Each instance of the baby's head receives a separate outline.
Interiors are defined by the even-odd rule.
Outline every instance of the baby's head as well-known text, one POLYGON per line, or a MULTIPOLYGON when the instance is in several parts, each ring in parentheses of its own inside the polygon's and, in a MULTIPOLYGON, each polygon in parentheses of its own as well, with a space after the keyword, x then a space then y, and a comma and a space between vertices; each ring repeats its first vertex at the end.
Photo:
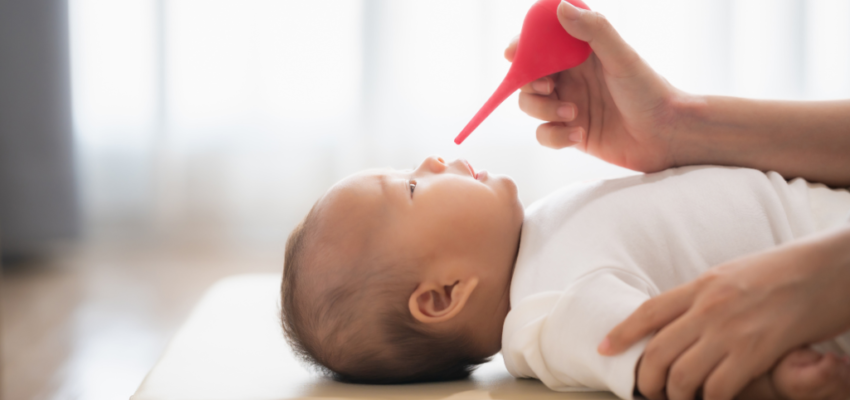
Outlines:
POLYGON ((475 173, 464 159, 448 163, 437 157, 429 157, 415 170, 372 170, 353 175, 334 185, 317 203, 290 236, 286 248, 282 289, 282 318, 286 336, 299 354, 337 379, 350 382, 389 383, 448 380, 466 377, 475 366, 500 350, 502 324, 509 309, 509 287, 520 236, 523 214, 514 182, 509 177, 475 173))

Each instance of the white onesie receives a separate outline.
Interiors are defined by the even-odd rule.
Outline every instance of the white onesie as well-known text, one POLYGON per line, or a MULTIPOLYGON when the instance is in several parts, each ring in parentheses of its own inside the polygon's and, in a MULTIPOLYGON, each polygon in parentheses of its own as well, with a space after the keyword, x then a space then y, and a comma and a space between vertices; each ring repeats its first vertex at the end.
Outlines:
MULTIPOLYGON (((834 190, 799 179, 788 182, 775 172, 765 173, 753 169, 725 167, 685 167, 657 173, 612 180, 581 183, 564 188, 535 203, 527 209, 510 293, 511 309, 504 324, 502 353, 508 370, 516 377, 538 378, 549 388, 557 391, 610 390, 622 399, 632 399, 636 364, 649 338, 619 356, 603 357, 595 350, 607 332, 633 312, 645 300, 696 278, 711 267, 741 256, 773 247, 816 232, 831 229, 847 222, 850 215, 850 191, 834 190)), ((833 345, 850 352, 850 340, 844 335, 833 345)))

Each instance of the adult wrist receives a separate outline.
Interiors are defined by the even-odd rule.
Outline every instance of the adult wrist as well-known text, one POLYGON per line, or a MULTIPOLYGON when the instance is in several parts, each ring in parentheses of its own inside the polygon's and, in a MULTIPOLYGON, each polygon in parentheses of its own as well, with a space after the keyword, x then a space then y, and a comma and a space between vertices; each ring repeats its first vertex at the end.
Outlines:
POLYGON ((684 94, 674 103, 681 122, 676 128, 677 146, 676 155, 679 165, 714 165, 737 166, 764 169, 759 160, 764 157, 758 154, 770 147, 770 137, 764 135, 766 114, 763 106, 756 100, 728 97, 684 94))
MULTIPOLYGON (((814 243, 822 255, 831 259, 838 268, 842 268, 846 271, 845 275, 850 279, 850 224, 847 224, 825 237, 823 240, 819 240, 814 243)), ((850 281, 846 282, 850 285, 850 281)))
POLYGON ((850 291, 845 290, 850 284, 850 223, 843 227, 831 232, 812 237, 803 243, 806 253, 802 259, 808 260, 801 265, 805 274, 816 281, 821 292, 816 297, 822 300, 826 300, 824 308, 829 310, 831 316, 840 327, 833 335, 850 329, 850 291))
POLYGON ((711 158, 707 153, 711 150, 706 137, 707 133, 705 127, 707 126, 708 104, 706 96, 692 94, 680 91, 672 97, 671 106, 673 117, 670 149, 674 167, 678 167, 690 165, 711 164, 705 161, 711 158))

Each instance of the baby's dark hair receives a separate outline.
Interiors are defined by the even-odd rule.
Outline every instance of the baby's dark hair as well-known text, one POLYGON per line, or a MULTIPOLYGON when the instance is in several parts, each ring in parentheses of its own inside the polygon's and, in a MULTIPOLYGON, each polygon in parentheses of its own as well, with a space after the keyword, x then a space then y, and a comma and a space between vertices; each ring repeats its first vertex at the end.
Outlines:
MULTIPOLYGON (((407 306, 409 296, 418 284, 403 276, 408 270, 401 268, 373 268, 370 274, 353 276, 342 285, 312 296, 304 288, 305 278, 315 282, 320 276, 307 276, 313 262, 327 262, 328 257, 315 257, 316 254, 334 252, 333 247, 322 243, 317 232, 318 211, 315 205, 305 218, 291 233, 286 244, 283 278, 281 288, 281 319, 285 337, 297 355, 322 373, 338 381, 353 383, 388 384, 454 380, 468 377, 477 365, 488 360, 489 354, 478 354, 468 332, 438 333, 413 318, 407 306), (368 302, 371 298, 381 298, 388 300, 368 302), (361 315, 368 311, 372 315, 361 315)), ((380 257, 367 257, 343 261, 351 263, 368 262, 380 263, 380 257)), ((341 271, 352 271, 354 268, 340 268, 341 271)))

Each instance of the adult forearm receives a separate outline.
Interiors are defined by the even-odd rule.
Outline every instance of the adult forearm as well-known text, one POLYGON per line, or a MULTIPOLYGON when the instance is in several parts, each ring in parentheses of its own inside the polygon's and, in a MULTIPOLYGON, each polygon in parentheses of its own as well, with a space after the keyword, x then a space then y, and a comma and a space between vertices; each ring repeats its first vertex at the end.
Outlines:
POLYGON ((834 186, 850 186, 850 100, 836 101, 802 102, 760 100, 715 96, 692 96, 680 104, 681 128, 675 138, 673 151, 676 165, 712 164, 749 167, 766 171, 776 171, 788 178, 800 177, 834 186))

